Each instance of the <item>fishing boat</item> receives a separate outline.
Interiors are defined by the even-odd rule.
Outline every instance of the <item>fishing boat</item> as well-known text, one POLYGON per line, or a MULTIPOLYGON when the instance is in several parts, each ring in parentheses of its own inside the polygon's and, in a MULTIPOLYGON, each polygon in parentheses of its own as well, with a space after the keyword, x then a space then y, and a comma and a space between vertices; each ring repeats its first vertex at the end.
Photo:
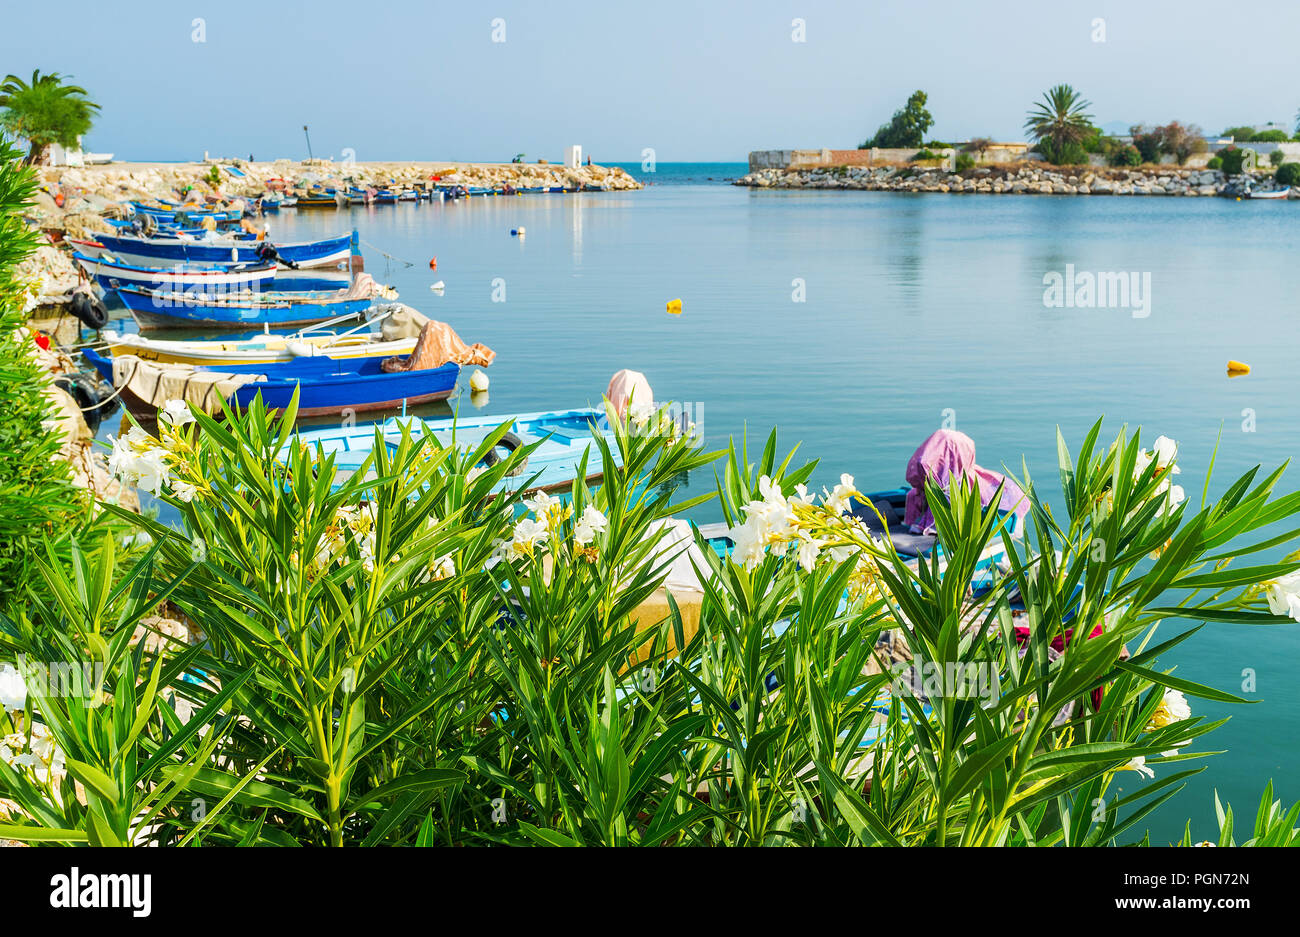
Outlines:
MULTIPOLYGON (((360 412, 421 404, 444 399, 453 392, 461 367, 453 361, 436 368, 387 372, 383 370, 384 357, 339 359, 324 356, 293 359, 289 362, 199 367, 184 365, 151 365, 161 369, 158 379, 146 381, 152 388, 186 374, 194 378, 208 377, 230 406, 245 409, 259 396, 268 410, 281 411, 287 409, 297 391, 299 416, 327 416, 347 411, 360 412)), ((130 387, 135 372, 150 365, 133 358, 113 359, 86 348, 85 359, 117 387, 130 387), (121 367, 115 367, 114 360, 122 361, 121 367)), ((215 401, 203 400, 206 409, 216 410, 215 401)), ((159 406, 163 401, 145 400, 148 405, 159 406)))
POLYGON ((375 203, 393 204, 397 202, 399 194, 389 189, 380 189, 375 192, 373 199, 375 203))
POLYGON ((280 198, 280 208, 286 208, 295 207, 298 205, 299 199, 297 196, 287 195, 280 198))
MULTIPOLYGON (((231 235, 206 238, 167 235, 152 237, 101 234, 94 240, 68 239, 69 243, 86 255, 95 258, 107 250, 123 263, 157 265, 161 262, 226 263, 253 263, 261 260, 257 252, 269 242, 250 236, 231 235)), ((300 267, 318 267, 335 265, 349 258, 353 236, 343 235, 318 241, 273 245, 280 259, 300 267)))
POLYGON ((1249 198, 1254 199, 1285 199, 1289 197, 1291 190, 1290 186, 1279 190, 1267 191, 1261 191, 1255 190, 1250 192, 1249 198))
POLYGON ((511 422, 510 432, 494 451, 539 443, 529 455, 522 471, 501 481, 496 490, 512 490, 526 485, 529 491, 566 489, 572 484, 583 456, 587 456, 588 473, 584 480, 593 485, 601 480, 601 460, 593 448, 593 432, 607 439, 617 465, 622 461, 603 409, 584 408, 530 413, 513 416, 474 415, 449 419, 429 420, 411 416, 393 417, 378 425, 324 428, 297 433, 293 444, 304 444, 334 458, 336 487, 362 467, 376 445, 376 428, 380 430, 381 444, 393 451, 406 432, 418 438, 425 433, 432 434, 441 446, 454 446, 465 451, 475 449, 504 422, 511 422))
POLYGON ((102 253, 96 258, 74 251, 73 257, 85 272, 92 277, 106 290, 115 290, 122 286, 138 286, 152 289, 195 290, 202 293, 258 290, 270 285, 276 275, 276 265, 271 263, 235 264, 179 264, 171 266, 148 266, 123 263, 107 252, 102 253))
POLYGON ((334 291, 273 291, 217 294, 183 291, 154 290, 132 286, 118 286, 117 294, 142 330, 155 328, 198 327, 247 327, 251 325, 297 326, 357 315, 370 306, 373 298, 372 293, 354 285, 351 289, 334 291))
POLYGON ((405 189, 400 192, 397 197, 397 201, 419 201, 419 195, 415 189, 405 189))
POLYGON ((138 334, 105 330, 101 335, 112 355, 132 355, 150 361, 219 367, 226 365, 281 363, 304 357, 328 356, 334 359, 402 356, 411 354, 416 342, 415 337, 388 341, 368 331, 358 334, 309 334, 305 332, 288 335, 261 335, 243 340, 215 340, 199 341, 154 339, 138 334))
MULTIPOLYGON (((292 201, 295 206, 301 208, 328 208, 333 209, 338 207, 338 200, 333 192, 309 191, 296 196, 292 201)), ((287 198, 283 204, 287 205, 291 201, 287 198)))

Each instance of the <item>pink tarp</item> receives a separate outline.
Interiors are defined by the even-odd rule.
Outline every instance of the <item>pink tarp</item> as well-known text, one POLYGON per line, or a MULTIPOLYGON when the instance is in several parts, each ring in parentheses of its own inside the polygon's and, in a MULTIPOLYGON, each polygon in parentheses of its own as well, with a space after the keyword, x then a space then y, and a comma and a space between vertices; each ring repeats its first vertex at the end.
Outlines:
POLYGON ((639 406, 650 406, 653 402, 653 394, 646 378, 642 373, 626 369, 623 369, 614 374, 610 382, 605 396, 612 404, 620 417, 624 417, 629 403, 634 399, 639 406))
POLYGON ((907 493, 904 523, 918 533, 933 532, 934 519, 924 498, 924 483, 927 476, 946 491, 953 478, 961 477, 978 484, 982 504, 988 507, 1000 485, 1004 485, 999 508, 1013 512, 1021 520, 1029 510, 1028 500, 1021 489, 1011 480, 998 473, 983 468, 975 463, 975 444, 970 437, 958 431, 941 429, 932 434, 909 459, 905 479, 913 488, 907 493))

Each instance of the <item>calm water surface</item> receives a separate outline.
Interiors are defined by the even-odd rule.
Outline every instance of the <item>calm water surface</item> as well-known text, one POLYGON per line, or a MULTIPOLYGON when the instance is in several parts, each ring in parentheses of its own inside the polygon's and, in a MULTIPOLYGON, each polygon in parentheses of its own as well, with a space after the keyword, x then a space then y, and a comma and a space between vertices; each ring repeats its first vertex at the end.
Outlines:
MULTIPOLYGON (((626 168, 653 184, 638 192, 483 198, 443 205, 405 204, 272 216, 272 238, 287 242, 360 229, 369 273, 399 288, 402 300, 496 350, 487 411, 500 414, 598 404, 612 372, 625 367, 645 372, 658 398, 690 402, 712 448, 748 430, 755 451, 772 427, 806 459, 818 459, 817 488, 850 471, 864 488, 900 485, 908 455, 946 416, 975 440, 981 465, 1020 469, 1022 456, 1042 487, 1056 488, 1055 428, 1076 444, 1098 416, 1107 419, 1103 438, 1126 424, 1179 440, 1184 488, 1197 499, 1211 451, 1222 434, 1212 493, 1258 463, 1271 467, 1295 456, 1300 435, 1300 375, 1295 366, 1295 258, 1300 247, 1300 205, 1215 199, 999 197, 823 191, 758 191, 720 184, 746 171, 740 163, 626 168), (1150 315, 1136 319, 1128 309, 1046 309, 1043 275, 1069 265, 1080 271, 1137 271, 1151 274, 1150 315), (1251 363, 1253 374, 1230 382, 1224 374, 1228 357, 1251 363), (683 315, 666 315, 665 303, 678 297, 683 315), (1244 411, 1253 411, 1254 431, 1243 431, 1244 411)), ((1273 778, 1284 803, 1300 799, 1300 689, 1291 669, 1300 655, 1300 626, 1256 629, 1211 624, 1163 661, 1183 677, 1241 693, 1244 670, 1255 672, 1257 705, 1225 706, 1192 699, 1195 713, 1233 719, 1200 747, 1227 750, 1150 824, 1154 843, 1177 839, 1189 814, 1198 839, 1214 834, 1212 789, 1241 811, 1253 810, 1266 779, 1273 778)), ((696 491, 711 488, 712 476, 691 479, 696 491)), ((1282 488, 1300 485, 1293 469, 1282 488)), ((718 520, 706 505, 697 518, 718 520)))

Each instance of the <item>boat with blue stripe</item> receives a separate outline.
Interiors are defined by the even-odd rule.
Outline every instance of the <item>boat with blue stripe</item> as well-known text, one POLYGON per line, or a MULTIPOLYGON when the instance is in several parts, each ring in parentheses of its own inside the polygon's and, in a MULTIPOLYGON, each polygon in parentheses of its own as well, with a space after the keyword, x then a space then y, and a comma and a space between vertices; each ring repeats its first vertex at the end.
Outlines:
MULTIPOLYGON (((283 411, 289 406, 296 391, 298 395, 298 416, 327 416, 349 411, 357 412, 395 408, 432 402, 448 398, 455 388, 461 365, 448 363, 436 368, 387 372, 382 367, 388 356, 342 359, 319 356, 294 359, 288 362, 192 367, 192 371, 217 374, 252 375, 257 378, 238 387, 226 400, 233 408, 247 408, 259 396, 268 410, 283 411)), ((113 359, 86 348, 84 357, 100 374, 113 381, 113 359)))
POLYGON ((162 291, 133 286, 118 286, 117 294, 142 330, 157 328, 195 327, 212 328, 216 327, 237 328, 258 325, 282 327, 297 326, 358 315, 371 306, 372 301, 368 296, 357 298, 347 290, 319 291, 312 290, 215 293, 192 291, 162 291))
MULTIPOLYGON (((233 263, 254 263, 261 260, 257 252, 268 243, 255 237, 225 236, 206 238, 168 235, 153 237, 101 234, 94 241, 68 239, 87 256, 97 257, 106 250, 122 262, 143 265, 185 262, 210 264, 233 263)), ((348 259, 356 234, 355 230, 352 235, 342 235, 317 241, 273 245, 280 259, 300 267, 315 267, 336 265, 348 259)))

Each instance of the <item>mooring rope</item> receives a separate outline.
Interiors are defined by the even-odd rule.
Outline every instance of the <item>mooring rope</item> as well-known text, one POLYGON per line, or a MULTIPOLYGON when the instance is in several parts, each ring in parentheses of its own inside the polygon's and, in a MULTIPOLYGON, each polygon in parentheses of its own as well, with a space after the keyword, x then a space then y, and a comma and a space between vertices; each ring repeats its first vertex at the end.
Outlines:
POLYGON ((406 267, 413 267, 416 263, 404 260, 388 253, 379 248, 375 245, 361 238, 360 243, 382 255, 388 260, 403 264, 406 267))

